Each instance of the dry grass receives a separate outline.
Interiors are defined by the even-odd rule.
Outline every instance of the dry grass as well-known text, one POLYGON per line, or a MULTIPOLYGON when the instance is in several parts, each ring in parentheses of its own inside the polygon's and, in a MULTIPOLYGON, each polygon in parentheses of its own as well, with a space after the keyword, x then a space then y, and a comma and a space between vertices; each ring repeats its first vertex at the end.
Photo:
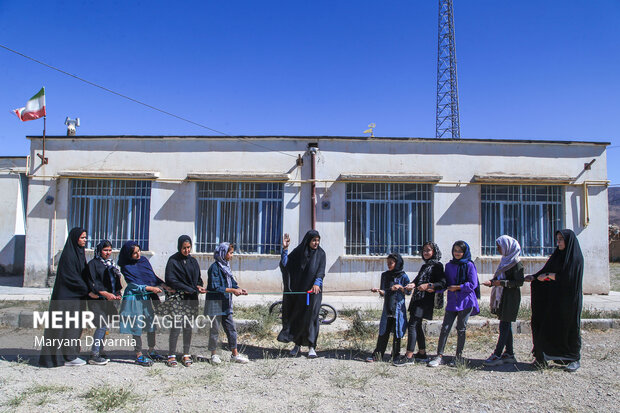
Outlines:
POLYGON ((616 262, 609 264, 610 287, 611 291, 620 291, 620 263, 616 262))

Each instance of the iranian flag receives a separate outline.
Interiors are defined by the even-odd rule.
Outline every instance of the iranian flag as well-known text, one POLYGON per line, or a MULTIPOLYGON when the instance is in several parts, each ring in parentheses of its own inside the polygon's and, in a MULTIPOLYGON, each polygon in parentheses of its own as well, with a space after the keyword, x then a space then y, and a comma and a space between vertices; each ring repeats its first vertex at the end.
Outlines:
POLYGON ((37 94, 30 98, 25 107, 20 108, 13 111, 18 117, 22 121, 27 121, 37 119, 46 116, 45 95, 45 88, 43 87, 37 94))

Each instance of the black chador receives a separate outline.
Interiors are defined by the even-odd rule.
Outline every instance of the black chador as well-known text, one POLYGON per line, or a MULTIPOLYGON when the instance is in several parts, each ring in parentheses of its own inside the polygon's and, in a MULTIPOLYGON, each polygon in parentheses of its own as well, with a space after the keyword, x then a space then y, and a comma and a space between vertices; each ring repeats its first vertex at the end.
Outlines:
POLYGON ((540 282, 535 278, 531 284, 531 291, 533 352, 537 361, 542 362, 546 360, 576 361, 580 359, 581 340, 580 331, 580 320, 582 308, 582 285, 584 260, 577 238, 572 230, 567 229, 558 231, 564 239, 565 247, 563 251, 557 247, 545 265, 535 276, 547 273, 556 273, 555 281, 540 282))
MULTIPOLYGON (((307 232, 300 244, 287 256, 286 251, 283 252, 280 267, 283 276, 284 292, 303 292, 311 290, 314 284, 322 288, 322 282, 325 274, 326 256, 324 251, 320 246, 316 249, 310 248, 310 242, 313 238, 320 237, 318 231, 312 230, 307 232)), ((319 331, 319 314, 322 301, 322 293, 309 295, 309 304, 307 294, 284 294, 282 310, 282 329, 278 336, 278 341, 285 342, 293 342, 299 346, 315 347, 319 331)))

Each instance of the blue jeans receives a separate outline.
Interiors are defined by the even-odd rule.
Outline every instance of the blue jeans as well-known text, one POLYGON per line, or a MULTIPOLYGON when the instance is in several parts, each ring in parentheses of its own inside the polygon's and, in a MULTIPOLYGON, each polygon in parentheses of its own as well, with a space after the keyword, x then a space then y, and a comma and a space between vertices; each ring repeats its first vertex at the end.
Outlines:
POLYGON ((93 335, 93 344, 91 350, 91 354, 94 355, 98 355, 103 349, 103 345, 100 344, 106 335, 107 327, 104 326, 96 329, 93 335))
POLYGON ((456 328, 457 332, 457 344, 456 357, 461 357, 464 348, 466 335, 466 328, 468 319, 474 308, 469 308, 459 311, 445 311, 445 313, 439 339, 437 350, 437 355, 443 355, 443 354, 448 337, 455 319, 457 320, 457 324, 456 328))

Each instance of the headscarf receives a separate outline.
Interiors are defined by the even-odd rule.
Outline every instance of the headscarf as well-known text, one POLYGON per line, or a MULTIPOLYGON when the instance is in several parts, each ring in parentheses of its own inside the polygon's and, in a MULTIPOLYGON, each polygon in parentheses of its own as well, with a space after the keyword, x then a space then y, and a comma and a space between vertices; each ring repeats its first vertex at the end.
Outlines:
POLYGON ((233 276, 229 261, 225 258, 230 248, 230 242, 221 242, 214 252, 214 259, 229 278, 233 276))
POLYGON ((324 250, 319 246, 315 249, 310 248, 310 242, 316 237, 320 238, 319 232, 315 230, 308 230, 301 242, 288 256, 288 260, 285 268, 285 272, 287 279, 284 284, 289 291, 298 291, 310 289, 317 277, 323 278, 324 274, 325 260, 326 258, 324 250))
POLYGON ((60 257, 57 272, 63 273, 68 272, 75 274, 81 274, 86 266, 85 247, 78 246, 79 239, 82 233, 86 232, 86 230, 80 227, 76 227, 71 229, 60 257))
POLYGON ((192 244, 191 238, 187 235, 181 235, 178 239, 178 252, 170 256, 165 271, 165 281, 167 285, 178 291, 182 291, 186 293, 197 294, 197 285, 202 285, 199 265, 195 258, 189 254, 186 256, 182 254, 181 250, 184 243, 188 242, 192 244))
MULTIPOLYGON (((416 286, 417 287, 420 285, 429 283, 431 282, 432 270, 434 265, 440 262, 442 255, 440 250, 437 244, 430 241, 428 241, 423 244, 422 249, 428 245, 432 248, 433 252, 432 256, 428 259, 425 259, 423 255, 422 256, 424 263, 420 269, 419 274, 418 282, 416 286)), ((421 291, 415 288, 413 293, 412 300, 417 301, 421 299, 425 296, 426 292, 425 291, 421 291)))
MULTIPOLYGON (((502 280, 506 279, 505 272, 516 265, 520 260, 521 248, 517 240, 507 235, 502 235, 496 239, 496 243, 500 246, 502 253, 502 258, 494 275, 493 280, 502 280)), ((492 286, 490 301, 491 308, 495 310, 499 308, 504 287, 500 286, 492 286)))
POLYGON ((461 240, 454 243, 452 249, 452 260, 449 262, 458 266, 457 273, 456 283, 460 285, 465 283, 467 279, 467 267, 468 263, 472 261, 471 258, 471 254, 469 245, 464 241, 461 240), (460 246, 463 250, 463 254, 462 258, 457 260, 454 256, 453 251, 455 246, 460 246))
POLYGON ((390 275, 392 278, 396 278, 404 273, 403 267, 404 269, 404 261, 402 257, 399 253, 390 253, 387 258, 387 259, 391 259, 395 261, 395 265, 393 270, 386 271, 385 273, 390 275))
POLYGON ((192 241, 190 237, 187 235, 181 235, 178 239, 177 250, 180 254, 183 245, 185 242, 189 242, 191 247, 192 243, 192 241))
POLYGON ((84 247, 77 246, 80 237, 86 230, 80 227, 76 227, 70 230, 58 264, 56 278, 52 294, 52 299, 62 299, 68 297, 86 296, 90 290, 87 282, 84 276, 84 270, 87 264, 85 256, 84 247))
POLYGON ((118 263, 125 278, 128 283, 133 283, 138 285, 155 286, 163 283, 155 274, 149 261, 142 255, 139 260, 132 259, 132 255, 135 247, 139 247, 138 243, 130 240, 124 243, 120 251, 119 256, 118 263))
MULTIPOLYGON (((95 248, 95 258, 104 264, 108 273, 111 283, 113 289, 116 284, 116 277, 120 278, 121 274, 120 269, 116 265, 111 258, 111 256, 107 259, 102 259, 101 253, 104 248, 112 245, 109 240, 102 240, 95 248)), ((116 293, 116 291, 113 292, 116 293)))

